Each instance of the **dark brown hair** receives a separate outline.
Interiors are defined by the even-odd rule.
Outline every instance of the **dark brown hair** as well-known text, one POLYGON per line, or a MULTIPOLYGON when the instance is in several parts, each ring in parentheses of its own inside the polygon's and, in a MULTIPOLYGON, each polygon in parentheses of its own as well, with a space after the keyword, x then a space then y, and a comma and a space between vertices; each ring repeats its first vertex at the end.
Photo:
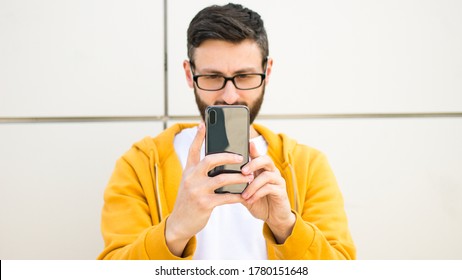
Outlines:
POLYGON ((193 61, 195 48, 199 47, 204 41, 211 39, 229 41, 227 42, 238 43, 248 39, 255 41, 260 48, 263 60, 265 60, 269 53, 268 42, 267 36, 263 21, 259 14, 238 4, 229 4, 222 6, 215 5, 207 7, 200 11, 191 21, 187 33, 187 47, 189 60, 193 61))

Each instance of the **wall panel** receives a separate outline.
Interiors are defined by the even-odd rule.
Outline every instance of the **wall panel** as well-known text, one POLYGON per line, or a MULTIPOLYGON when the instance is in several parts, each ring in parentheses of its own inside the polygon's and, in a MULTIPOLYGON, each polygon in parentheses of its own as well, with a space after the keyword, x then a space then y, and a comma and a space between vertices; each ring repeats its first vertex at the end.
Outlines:
MULTIPOLYGON (((462 74, 462 18, 462 2, 453 0, 435 1, 358 1, 264 1, 248 0, 241 3, 259 12, 265 21, 270 41, 270 55, 275 61, 272 79, 267 88, 266 102, 262 109, 263 114, 325 114, 427 112, 462 112, 462 83, 458 81, 462 74)), ((183 1, 169 1, 168 18, 169 84, 170 94, 169 110, 172 115, 197 115, 192 92, 187 86, 181 64, 186 57, 186 32, 189 22, 196 13, 212 1, 183 1)), ((229 1, 215 1, 222 5, 229 1)))
POLYGON ((0 149, 0 246, 0 259, 95 259, 104 247, 100 231, 100 221, 104 190, 117 160, 132 144, 148 135, 155 135, 163 128, 160 122, 129 122, 127 123, 88 123, 18 124, 0 125, 1 144, 0 149))
POLYGON ((20 0, 20 1, 0 1, 0 117, 44 117, 67 116, 91 116, 162 115, 164 94, 163 43, 163 1, 136 0, 128 2, 123 0, 43 1, 20 0))
POLYGON ((291 136, 300 142, 321 150, 326 154, 336 175, 345 199, 345 206, 360 259, 461 259, 462 243, 457 241, 462 233, 461 216, 462 178, 459 176, 462 164, 462 135, 461 130, 462 122, 461 118, 450 118, 432 119, 354 119, 261 121, 267 126, 291 136))

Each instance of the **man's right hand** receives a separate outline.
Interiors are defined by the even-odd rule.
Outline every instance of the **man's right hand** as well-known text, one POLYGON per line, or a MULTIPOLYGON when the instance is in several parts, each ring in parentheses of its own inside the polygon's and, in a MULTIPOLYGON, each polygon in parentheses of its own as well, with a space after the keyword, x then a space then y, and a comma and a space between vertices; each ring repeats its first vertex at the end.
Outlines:
POLYGON ((205 125, 201 123, 190 148, 186 165, 173 210, 166 222, 165 236, 167 245, 172 253, 178 257, 182 256, 185 246, 191 238, 204 228, 207 223, 214 208, 220 205, 242 202, 243 200, 240 194, 215 194, 214 190, 225 185, 251 182, 253 179, 253 175, 245 176, 239 173, 233 174, 223 174, 213 177, 208 176, 208 171, 220 165, 238 163, 242 162, 242 156, 228 153, 213 154, 205 156, 203 160, 200 160, 200 155, 201 147, 205 137, 205 125))

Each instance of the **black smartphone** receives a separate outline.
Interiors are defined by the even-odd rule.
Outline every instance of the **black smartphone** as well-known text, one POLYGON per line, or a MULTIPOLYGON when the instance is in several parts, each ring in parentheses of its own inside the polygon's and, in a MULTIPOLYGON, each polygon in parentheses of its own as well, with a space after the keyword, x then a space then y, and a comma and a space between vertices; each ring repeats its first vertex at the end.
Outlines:
MULTIPOLYGON (((249 110, 246 106, 240 105, 219 105, 207 107, 205 112, 206 126, 205 151, 206 155, 217 153, 231 153, 238 154, 243 156, 243 162, 236 164, 228 164, 215 167, 207 173, 211 177, 224 173, 241 173, 241 169, 249 160, 249 110)), ((242 193, 249 183, 242 184, 234 184, 221 187, 215 190, 215 193, 242 193)))

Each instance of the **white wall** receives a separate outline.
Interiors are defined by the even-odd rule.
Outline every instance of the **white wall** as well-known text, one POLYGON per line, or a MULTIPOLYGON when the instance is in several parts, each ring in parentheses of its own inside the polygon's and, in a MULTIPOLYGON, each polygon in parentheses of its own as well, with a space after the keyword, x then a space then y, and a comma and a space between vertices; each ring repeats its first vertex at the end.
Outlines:
MULTIPOLYGON (((270 54, 275 60, 272 80, 268 86, 260 122, 325 152, 330 160, 344 194, 347 212, 360 259, 462 259, 462 206, 459 202, 462 198, 462 81, 462 2, 454 0, 393 1, 264 1, 250 0, 240 2, 259 12, 265 21, 270 41, 270 54)), ((162 117, 173 121, 198 114, 193 97, 184 80, 181 64, 186 57, 186 29, 191 17, 205 5, 230 1, 192 1, 170 0, 167 7, 167 85, 164 85, 164 1, 85 0, 61 1, 1 0, 0 8, 0 259, 95 259, 103 245, 99 229, 102 194, 116 160, 132 143, 146 135, 155 135, 163 129, 162 117)))

